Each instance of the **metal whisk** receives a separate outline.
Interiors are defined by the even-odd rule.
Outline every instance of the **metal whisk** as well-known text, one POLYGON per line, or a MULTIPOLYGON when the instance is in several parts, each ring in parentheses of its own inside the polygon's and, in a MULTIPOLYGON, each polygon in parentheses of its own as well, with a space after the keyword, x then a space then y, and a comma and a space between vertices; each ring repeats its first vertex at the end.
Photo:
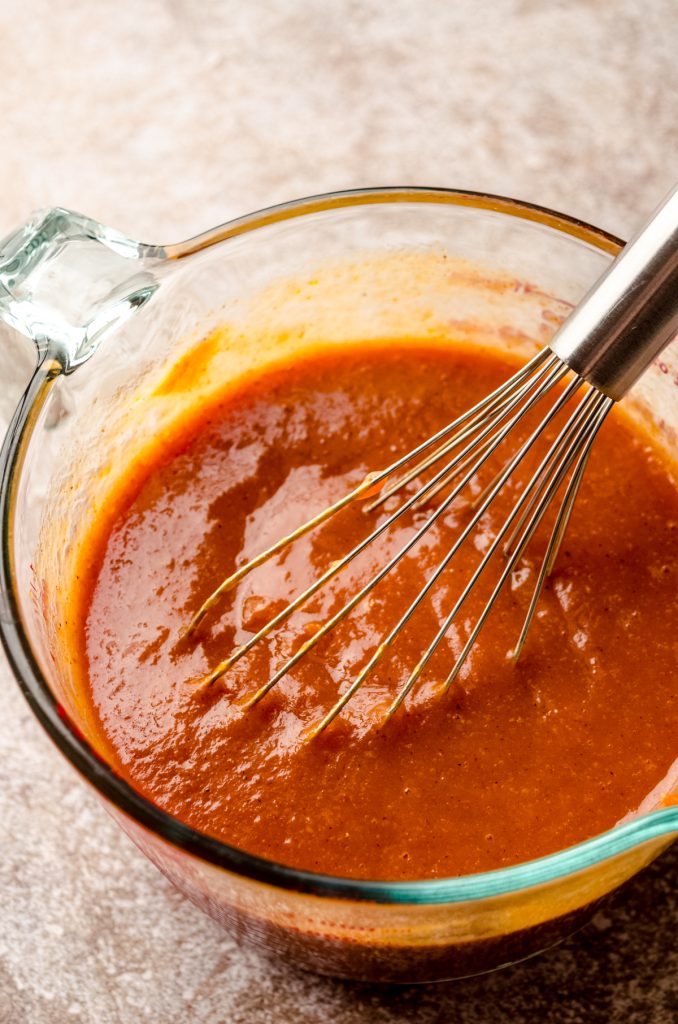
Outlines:
POLYGON ((545 581, 552 568, 569 521, 594 440, 611 406, 621 398, 678 332, 678 188, 671 193, 559 329, 549 345, 504 384, 450 424, 385 469, 368 475, 355 489, 248 562, 221 583, 196 613, 186 630, 190 634, 227 593, 251 571, 356 500, 369 498, 364 511, 375 510, 430 468, 436 470, 377 527, 199 682, 202 690, 213 684, 409 510, 429 503, 433 497, 451 487, 447 495, 397 553, 296 651, 263 686, 241 703, 245 709, 257 703, 322 639, 366 597, 445 513, 506 438, 531 411, 542 407, 541 420, 474 501, 472 516, 441 561, 347 689, 310 733, 311 737, 323 731, 342 710, 383 657, 526 456, 578 391, 581 398, 551 443, 452 608, 385 714, 390 718, 411 691, 494 555, 501 549, 506 557, 497 581, 441 689, 445 693, 457 677, 499 595, 558 493, 562 495, 522 630, 512 656, 519 657, 545 581))

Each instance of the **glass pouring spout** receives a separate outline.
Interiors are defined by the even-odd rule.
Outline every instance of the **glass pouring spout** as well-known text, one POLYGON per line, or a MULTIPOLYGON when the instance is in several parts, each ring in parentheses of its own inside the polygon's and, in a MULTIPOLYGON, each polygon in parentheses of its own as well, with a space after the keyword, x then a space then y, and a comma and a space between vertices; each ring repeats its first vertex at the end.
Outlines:
POLYGON ((45 357, 54 360, 63 373, 69 374, 95 352, 102 338, 148 302, 158 287, 157 268, 165 259, 164 248, 136 242, 84 215, 59 207, 35 213, 24 225, 0 242, 0 318, 36 343, 41 362, 45 357))

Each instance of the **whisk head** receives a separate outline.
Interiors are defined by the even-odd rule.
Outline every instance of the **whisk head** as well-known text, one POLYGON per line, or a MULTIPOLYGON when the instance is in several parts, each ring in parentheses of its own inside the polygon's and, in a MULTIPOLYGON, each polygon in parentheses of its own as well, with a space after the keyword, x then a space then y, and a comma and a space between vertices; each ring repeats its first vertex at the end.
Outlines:
POLYGON ((380 662, 504 488, 547 430, 579 392, 579 398, 527 481, 464 588, 385 713, 391 717, 410 693, 496 554, 503 549, 504 561, 491 593, 440 690, 446 692, 458 676, 498 598, 557 495, 560 500, 524 623, 512 654, 519 658, 545 581, 552 568, 570 518, 594 439, 614 401, 571 371, 548 347, 479 403, 382 471, 370 474, 348 494, 255 557, 222 582, 197 611, 186 630, 189 635, 235 586, 250 572, 357 500, 363 500, 366 513, 401 500, 397 507, 366 536, 223 661, 198 682, 201 692, 213 685, 237 663, 410 510, 429 506, 434 498, 443 497, 403 546, 286 660, 260 688, 241 703, 245 709, 261 701, 299 661, 359 605, 424 537, 524 420, 542 413, 537 423, 480 493, 473 497, 471 517, 388 634, 384 636, 365 665, 326 715, 308 731, 311 738, 324 730, 342 710, 380 662))

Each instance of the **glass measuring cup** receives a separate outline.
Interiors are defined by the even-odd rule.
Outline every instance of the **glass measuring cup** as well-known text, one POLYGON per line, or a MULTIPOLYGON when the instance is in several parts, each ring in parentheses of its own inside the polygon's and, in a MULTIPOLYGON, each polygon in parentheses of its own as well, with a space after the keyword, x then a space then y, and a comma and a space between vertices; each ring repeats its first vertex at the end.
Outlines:
MULTIPOLYGON (((0 338, 0 361, 20 331, 35 342, 39 362, 14 415, 2 452, 0 505, 3 527, 0 628, 12 667, 38 719, 136 843, 182 891, 237 935, 311 969, 371 980, 420 981, 465 975, 507 964, 554 943, 587 918, 598 901, 653 859, 678 831, 678 807, 660 805, 678 786, 675 770, 634 818, 576 847, 513 868, 460 878, 397 883, 347 880, 299 871, 249 855, 188 828, 140 796, 112 771, 97 751, 96 730, 77 699, 77 681, 62 625, 68 610, 70 572, 82 526, 99 511, 112 479, 128 465, 148 437, 224 383, 322 340, 323 344, 447 331, 452 320, 457 335, 482 336, 527 355, 548 340, 558 323, 618 251, 620 241, 559 214, 495 197, 439 190, 385 189, 317 197, 253 214, 178 245, 142 246, 80 215, 57 209, 36 217, 3 243, 0 255, 0 310, 6 325, 0 338), (226 322, 230 327, 214 351, 211 330, 226 322)), ((678 349, 674 343, 629 397, 635 414, 667 445, 676 445, 678 349)))

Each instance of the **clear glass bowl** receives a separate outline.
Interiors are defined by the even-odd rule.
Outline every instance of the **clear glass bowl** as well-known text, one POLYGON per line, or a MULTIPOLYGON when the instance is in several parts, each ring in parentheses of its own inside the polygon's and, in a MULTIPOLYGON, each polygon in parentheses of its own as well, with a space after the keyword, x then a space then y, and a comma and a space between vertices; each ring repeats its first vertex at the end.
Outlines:
MULTIPOLYGON (((98 513, 108 487, 150 436, 230 379, 313 345, 418 336, 478 338, 528 355, 549 339, 557 325, 619 250, 621 242, 599 230, 548 210, 488 195, 425 189, 384 189, 320 196, 255 213, 176 246, 147 246, 132 241, 82 216, 58 209, 37 216, 0 245, 0 359, 16 329, 35 340, 38 366, 14 415, 2 450, 0 507, 3 534, 0 628, 11 666, 39 722, 142 851, 192 900, 237 936, 306 968, 351 978, 404 983, 458 977, 503 966, 552 945, 588 919, 597 903, 661 853, 678 831, 678 810, 669 797, 678 790, 675 768, 635 816, 587 842, 529 863, 473 876, 399 883, 357 881, 302 872, 250 855, 191 829, 143 798, 113 772, 97 750, 96 732, 77 699, 76 675, 64 625, 69 610, 67 586, 84 525, 98 513), (209 331, 226 322, 230 326, 216 346, 209 331)), ((634 413, 669 447, 678 437, 678 346, 672 345, 627 399, 634 413)))

